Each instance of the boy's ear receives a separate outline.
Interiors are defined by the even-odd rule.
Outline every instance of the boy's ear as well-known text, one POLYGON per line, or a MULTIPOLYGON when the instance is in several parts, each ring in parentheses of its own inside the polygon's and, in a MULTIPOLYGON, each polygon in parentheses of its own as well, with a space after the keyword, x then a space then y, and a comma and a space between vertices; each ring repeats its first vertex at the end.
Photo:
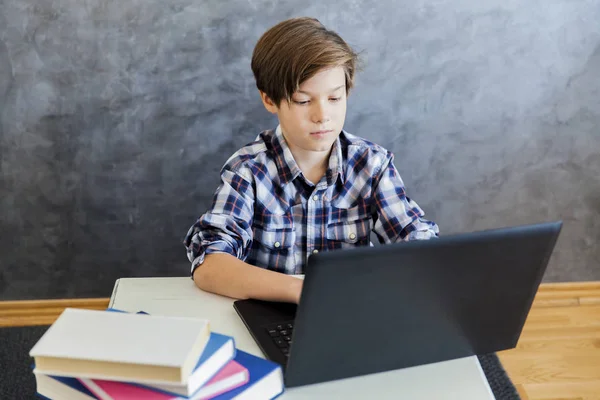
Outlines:
POLYGON ((263 104, 265 107, 270 113, 277 114, 278 110, 278 108, 272 100, 268 97, 266 93, 259 91, 263 104))

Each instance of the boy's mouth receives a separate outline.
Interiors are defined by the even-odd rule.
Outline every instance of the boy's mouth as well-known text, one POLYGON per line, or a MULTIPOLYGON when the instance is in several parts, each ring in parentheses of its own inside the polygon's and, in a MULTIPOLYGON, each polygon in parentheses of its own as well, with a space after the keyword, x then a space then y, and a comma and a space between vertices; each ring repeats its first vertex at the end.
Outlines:
POLYGON ((332 130, 322 130, 318 131, 310 132, 311 135, 324 135, 332 132, 332 130))

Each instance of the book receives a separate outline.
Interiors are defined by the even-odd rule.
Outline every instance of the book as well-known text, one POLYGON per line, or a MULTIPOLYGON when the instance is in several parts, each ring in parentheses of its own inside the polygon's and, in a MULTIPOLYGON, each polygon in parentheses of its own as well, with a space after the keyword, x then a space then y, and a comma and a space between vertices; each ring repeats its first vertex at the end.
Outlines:
MULTIPOLYGON (((182 396, 190 396, 207 382, 222 368, 230 361, 234 358, 236 350, 235 346, 235 342, 232 337, 216 333, 217 332, 211 332, 209 339, 203 352, 188 380, 187 384, 157 385, 148 384, 142 385, 151 388, 182 396)), ((115 312, 126 313, 127 311, 107 307, 106 311, 115 312)), ((150 315, 143 311, 138 311, 137 314, 150 315)))
MULTIPOLYGON (((151 384, 142 384, 135 382, 123 382, 124 385, 130 384, 164 392, 170 394, 178 396, 189 397, 210 381, 234 358, 236 352, 234 339, 232 337, 212 332, 205 348, 188 380, 187 384, 171 384, 167 385, 151 384)), ((222 375, 220 379, 225 379, 222 375)))
POLYGON ((69 377, 61 377, 45 375, 34 371, 38 396, 47 399, 58 399, 81 400, 96 400, 97 398, 91 391, 75 378, 69 377))
POLYGON ((29 352, 35 361, 35 372, 47 375, 69 377, 73 376, 98 379, 155 384, 186 384, 190 375, 208 342, 210 333, 209 322, 205 319, 108 312, 102 311, 67 308, 51 326, 29 352))
POLYGON ((236 353, 235 342, 232 337, 220 334, 215 332, 211 332, 208 342, 202 354, 198 360, 186 384, 171 384, 167 385, 149 384, 143 385, 148 387, 177 395, 186 396, 190 396, 202 387, 233 359, 236 353))
POLYGON ((212 398, 212 400, 237 400, 272 399, 282 394, 284 390, 283 373, 280 365, 271 361, 253 355, 237 349, 236 356, 234 360, 249 370, 249 379, 247 383, 239 387, 212 398))
MULTIPOLYGON (((234 361, 243 367, 248 371, 247 382, 235 388, 217 394, 213 394, 212 397, 196 397, 199 393, 189 398, 191 400, 207 399, 216 400, 239 400, 272 399, 282 394, 284 390, 283 373, 280 365, 271 361, 258 357, 237 349, 234 361)), ((101 391, 96 392, 97 388, 90 386, 89 389, 96 394, 99 399, 106 400, 122 400, 141 399, 150 400, 187 399, 184 397, 178 397, 174 398, 157 391, 151 392, 152 391, 142 393, 139 391, 127 393, 130 396, 139 396, 137 397, 104 397, 101 391)), ((117 393, 111 391, 105 395, 112 396, 117 393)), ((133 390, 136 386, 131 385, 128 388, 133 390)), ((103 390, 106 386, 100 388, 103 390)), ((143 389, 138 386, 137 389, 143 389)))
POLYGON ((206 400, 240 386, 248 382, 249 376, 248 370, 240 364, 232 360, 225 366, 218 373, 196 392, 190 396, 177 396, 148 388, 126 383, 113 381, 93 380, 84 378, 80 378, 81 383, 93 393, 101 400, 135 400, 139 399, 150 400, 177 400, 181 399, 198 400, 206 400))

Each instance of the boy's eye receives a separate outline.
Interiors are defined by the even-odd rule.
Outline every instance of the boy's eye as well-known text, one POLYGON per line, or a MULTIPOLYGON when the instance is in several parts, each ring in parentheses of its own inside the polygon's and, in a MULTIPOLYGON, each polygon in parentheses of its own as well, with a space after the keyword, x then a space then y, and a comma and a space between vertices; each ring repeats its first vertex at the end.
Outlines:
MULTIPOLYGON (((300 105, 306 105, 310 103, 310 101, 309 100, 301 101, 294 100, 294 103, 300 105)), ((335 98, 330 98, 329 100, 333 102, 337 102, 341 100, 341 97, 337 97, 335 98)))

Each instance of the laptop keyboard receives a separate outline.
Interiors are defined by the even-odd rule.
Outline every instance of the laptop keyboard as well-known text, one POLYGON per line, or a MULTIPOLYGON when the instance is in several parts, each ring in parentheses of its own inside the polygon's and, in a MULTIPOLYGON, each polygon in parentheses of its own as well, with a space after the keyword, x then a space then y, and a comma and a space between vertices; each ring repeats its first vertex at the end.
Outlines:
POLYGON ((292 336, 294 324, 293 320, 285 322, 268 325, 266 327, 267 332, 275 344, 282 352, 286 358, 289 356, 289 350, 292 343, 292 336))

